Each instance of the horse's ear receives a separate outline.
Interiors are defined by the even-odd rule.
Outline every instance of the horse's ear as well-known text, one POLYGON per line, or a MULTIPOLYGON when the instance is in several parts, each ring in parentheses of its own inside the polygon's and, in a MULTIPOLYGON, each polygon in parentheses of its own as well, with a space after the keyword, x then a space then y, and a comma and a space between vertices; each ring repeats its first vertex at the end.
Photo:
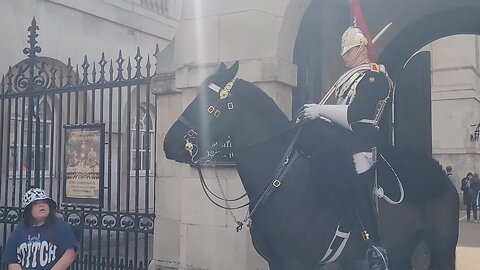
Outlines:
POLYGON ((231 75, 232 79, 237 74, 239 67, 239 61, 237 61, 239 60, 235 61, 233 65, 228 69, 229 75, 231 75))
POLYGON ((226 65, 222 62, 221 62, 217 72, 218 73, 227 71, 227 69, 226 65))

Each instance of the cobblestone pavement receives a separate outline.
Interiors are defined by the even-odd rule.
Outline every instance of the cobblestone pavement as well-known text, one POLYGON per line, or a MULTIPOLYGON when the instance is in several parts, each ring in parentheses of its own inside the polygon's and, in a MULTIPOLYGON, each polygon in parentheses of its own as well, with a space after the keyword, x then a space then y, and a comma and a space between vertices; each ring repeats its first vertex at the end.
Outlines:
POLYGON ((465 211, 461 211, 459 220, 460 224, 460 230, 459 241, 457 247, 457 270, 471 270, 480 269, 480 223, 476 223, 471 221, 467 223, 465 211))

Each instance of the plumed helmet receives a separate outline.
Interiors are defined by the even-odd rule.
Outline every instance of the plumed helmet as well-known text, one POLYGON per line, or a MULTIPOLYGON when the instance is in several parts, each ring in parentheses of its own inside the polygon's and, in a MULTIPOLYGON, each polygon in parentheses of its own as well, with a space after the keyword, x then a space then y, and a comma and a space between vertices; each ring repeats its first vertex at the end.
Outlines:
POLYGON ((348 50, 357 46, 365 46, 369 43, 367 39, 361 30, 357 27, 356 22, 354 19, 353 25, 348 28, 343 34, 342 36, 341 49, 341 53, 342 57, 348 50))
POLYGON ((54 200, 47 196, 46 192, 43 189, 39 188, 30 188, 24 195, 22 199, 22 204, 24 208, 31 204, 32 202, 40 200, 46 200, 49 202, 50 206, 56 208, 56 203, 54 200))

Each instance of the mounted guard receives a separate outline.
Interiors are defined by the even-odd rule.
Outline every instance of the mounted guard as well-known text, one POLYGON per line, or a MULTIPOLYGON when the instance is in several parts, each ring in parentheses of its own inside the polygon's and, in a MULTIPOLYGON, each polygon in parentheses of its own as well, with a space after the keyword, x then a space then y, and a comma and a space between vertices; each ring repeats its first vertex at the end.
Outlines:
POLYGON ((374 179, 373 175, 377 154, 377 149, 383 144, 384 138, 379 129, 379 125, 385 106, 393 91, 393 84, 384 66, 371 61, 367 49, 368 41, 364 34, 357 26, 355 19, 353 23, 343 34, 341 44, 341 52, 345 65, 348 69, 336 82, 319 104, 305 104, 299 117, 311 120, 321 118, 335 123, 351 131, 349 143, 353 151, 352 156, 357 175, 352 184, 355 194, 354 203, 360 224, 362 228, 362 236, 369 246, 366 256, 370 269, 387 269, 387 251, 382 247, 377 214, 374 210, 372 186, 374 179), (333 93, 338 101, 333 105, 324 104, 333 93))
MULTIPOLYGON (((189 164, 204 158, 211 159, 209 152, 213 143, 222 138, 230 138, 237 170, 250 203, 237 206, 229 203, 240 199, 226 199, 224 192, 215 198, 224 201, 224 205, 213 202, 219 207, 232 210, 249 205, 244 221, 251 221, 249 229, 255 249, 268 263, 270 270, 300 269, 313 270, 326 263, 337 262, 343 267, 351 267, 353 263, 364 258, 364 250, 370 246, 369 259, 371 269, 386 269, 386 255, 380 245, 379 234, 371 230, 376 227, 367 174, 373 170, 368 165, 356 176, 350 143, 352 136, 364 135, 361 131, 370 129, 370 133, 380 133, 374 125, 349 118, 354 106, 367 91, 375 88, 362 88, 363 83, 368 85, 387 80, 383 73, 364 69, 363 78, 358 81, 356 97, 349 103, 343 115, 349 125, 345 128, 322 120, 312 121, 305 125, 294 125, 266 93, 249 81, 235 78, 239 67, 237 62, 228 68, 222 63, 219 70, 204 80, 198 90, 198 95, 183 112, 165 135, 164 146, 165 155, 169 159, 189 164), (364 203, 365 207, 358 207, 359 216, 369 224, 363 225, 371 235, 366 242, 362 240, 360 223, 353 225, 352 185, 359 189, 355 204, 364 203), (292 150, 299 130, 303 130, 297 142, 298 148, 292 150), (376 79, 372 82, 368 81, 369 76, 376 79), (307 150, 314 152, 309 158, 307 150), (350 237, 352 231, 357 237, 350 237)), ((455 253, 458 236, 458 194, 444 173, 438 162, 431 158, 396 151, 387 145, 379 153, 379 158, 388 157, 405 183, 405 197, 402 206, 396 204, 403 200, 402 191, 398 202, 378 201, 383 211, 399 219, 393 219, 384 215, 380 216, 385 237, 383 245, 389 250, 388 266, 393 269, 412 269, 412 254, 417 244, 424 241, 430 251, 430 268, 435 269, 451 270, 455 268, 455 253), (423 190, 429 187, 436 187, 425 194, 423 190)), ((389 194, 395 186, 387 184, 399 179, 395 172, 383 173, 390 164, 384 159, 374 167, 382 176, 379 180, 389 194)), ((365 146, 359 137, 357 153, 370 152, 369 147, 377 142, 365 146)), ((374 119, 376 106, 374 102, 370 117, 361 119, 374 119)), ((202 183, 208 198, 207 187, 202 183)), ((386 88, 384 98, 390 91, 386 88)), ((360 161, 357 168, 362 169, 360 161)), ((233 221, 240 221, 233 216, 233 221)))

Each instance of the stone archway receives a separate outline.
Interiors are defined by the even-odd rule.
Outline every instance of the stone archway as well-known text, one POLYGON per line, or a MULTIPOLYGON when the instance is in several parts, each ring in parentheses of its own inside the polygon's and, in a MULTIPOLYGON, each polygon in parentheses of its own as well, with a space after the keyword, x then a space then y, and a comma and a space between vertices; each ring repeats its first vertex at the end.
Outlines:
MULTIPOLYGON (((439 38, 455 34, 472 34, 480 33, 480 2, 472 0, 447 1, 429 0, 422 1, 412 0, 397 1, 393 0, 385 0, 380 3, 374 0, 361 0, 362 8, 372 36, 376 36, 386 25, 392 22, 391 26, 380 36, 375 44, 379 61, 387 65, 391 75, 395 76, 395 72, 419 49, 426 44, 439 38)), ((284 24, 291 22, 302 22, 297 26, 282 26, 278 44, 278 54, 293 61, 299 68, 298 78, 302 77, 302 64, 294 53, 303 46, 308 46, 308 43, 301 44, 301 36, 308 36, 312 39, 321 39, 317 52, 323 56, 319 58, 322 62, 314 73, 319 77, 317 83, 310 87, 316 91, 325 91, 342 69, 341 59, 338 55, 338 48, 342 32, 350 24, 348 0, 340 1, 327 0, 323 1, 314 0, 310 1, 303 0, 298 4, 291 2, 285 12, 284 24), (315 25, 307 24, 308 20, 316 16, 320 17, 315 25), (293 38, 296 34, 295 42, 287 41, 287 37, 293 38), (298 12, 300 7, 303 12, 298 12)))
MULTIPOLYGON (((375 44, 379 61, 386 65, 391 77, 396 81, 399 77, 403 67, 413 54, 432 41, 455 34, 480 34, 480 2, 471 0, 448 1, 442 0, 427 0, 423 1, 409 0, 400 1, 388 0, 379 2, 374 0, 361 0, 361 4, 372 38, 382 32, 375 44), (389 28, 384 27, 391 23, 389 28)), ((343 71, 343 65, 338 51, 341 35, 348 26, 350 21, 348 1, 312 0, 304 12, 301 24, 298 30, 294 47, 289 49, 293 55, 292 62, 297 65, 297 86, 292 93, 292 113, 295 113, 298 107, 307 102, 318 102, 325 92, 343 71)), ((386 134, 390 134, 390 126, 386 124, 391 120, 388 109, 384 118, 386 134)), ((427 121, 421 126, 432 124, 427 121)), ((427 98, 424 102, 430 102, 427 98)))
POLYGON ((469 6, 455 7, 438 11, 412 21, 400 21, 395 29, 392 29, 391 33, 382 40, 382 43, 378 44, 378 48, 381 52, 379 56, 380 62, 384 63, 389 66, 392 75, 394 76, 399 70, 413 54, 427 44, 442 37, 458 34, 480 34, 480 18, 478 15, 480 12, 480 3, 476 3, 469 6))
POLYGON ((292 62, 294 56, 293 54, 297 35, 303 18, 306 11, 311 4, 312 0, 290 0, 285 11, 278 37, 277 48, 277 56, 287 61, 292 62))
MULTIPOLYGON (((411 56, 425 45, 439 38, 456 34, 480 34, 480 20, 478 16, 480 9, 480 2, 471 0, 447 1, 428 0, 420 2, 413 0, 406 0, 401 2, 393 0, 386 0, 381 2, 370 0, 361 0, 362 7, 372 38, 382 32, 375 44, 379 58, 379 62, 385 64, 391 76, 395 80, 399 71, 411 56), (390 22, 390 27, 385 29, 390 22)), ((323 94, 343 71, 343 66, 338 50, 341 35, 349 24, 350 20, 348 1, 318 1, 312 0, 305 11, 299 28, 294 48, 291 48, 293 56, 293 63, 297 65, 297 88, 293 93, 292 113, 304 102, 317 102, 323 94)))

